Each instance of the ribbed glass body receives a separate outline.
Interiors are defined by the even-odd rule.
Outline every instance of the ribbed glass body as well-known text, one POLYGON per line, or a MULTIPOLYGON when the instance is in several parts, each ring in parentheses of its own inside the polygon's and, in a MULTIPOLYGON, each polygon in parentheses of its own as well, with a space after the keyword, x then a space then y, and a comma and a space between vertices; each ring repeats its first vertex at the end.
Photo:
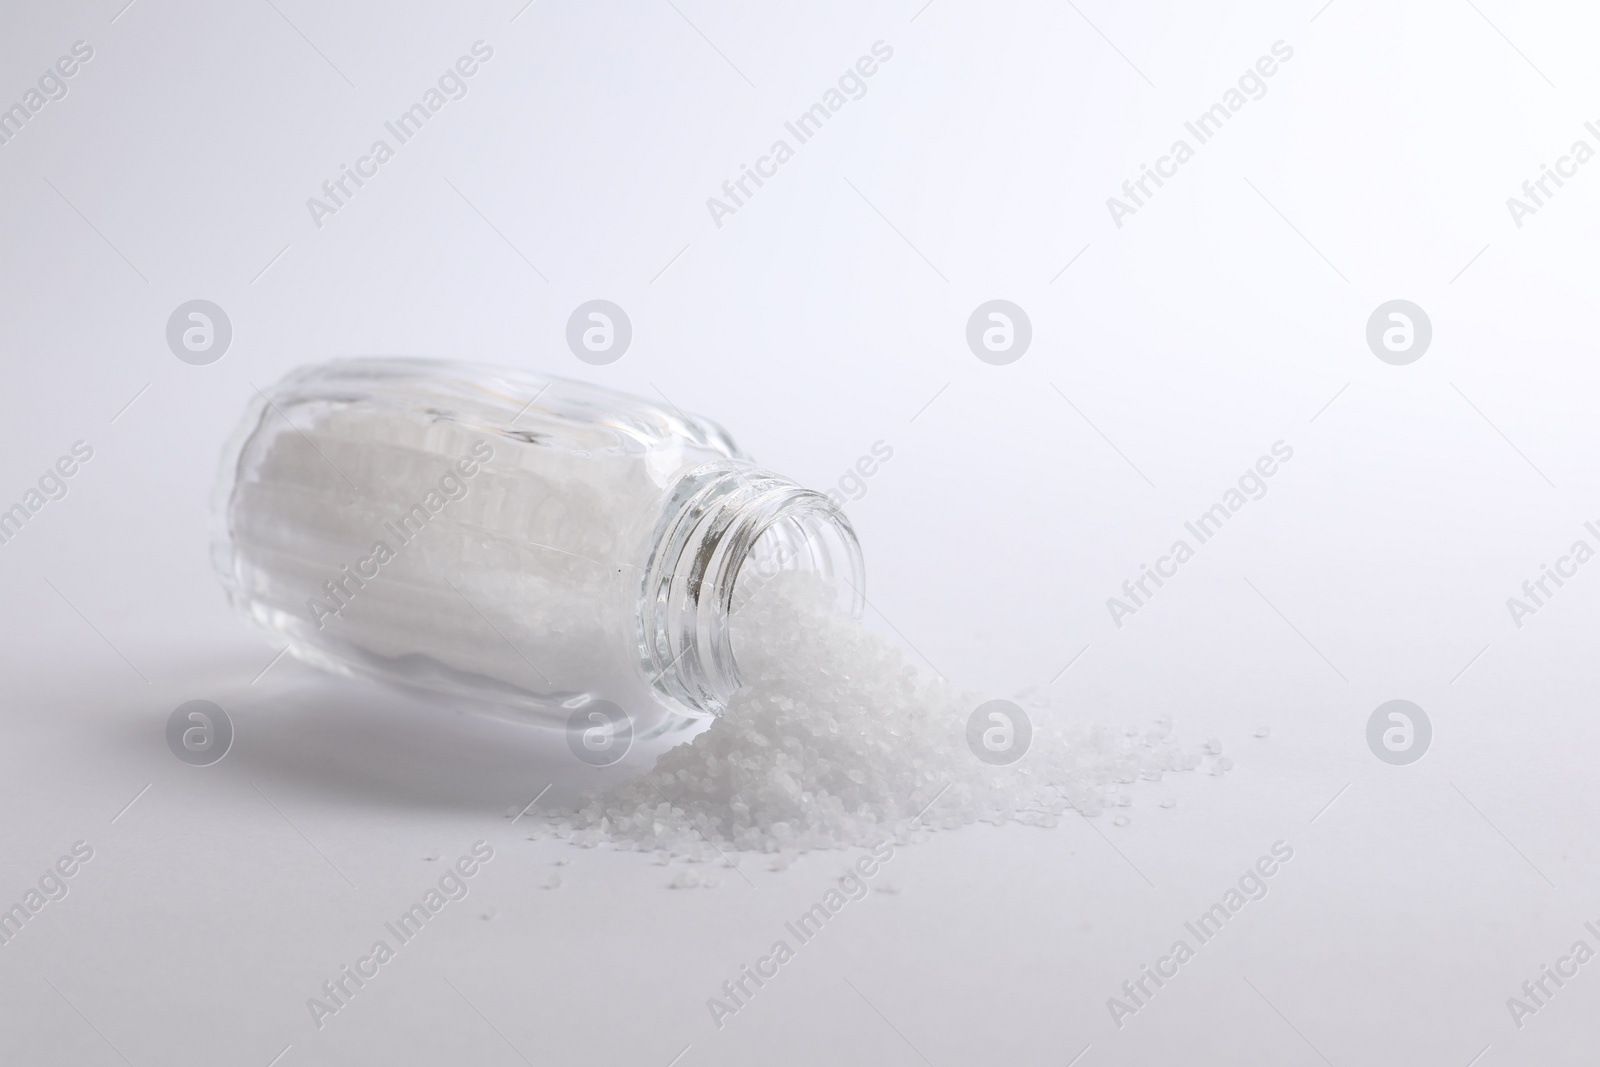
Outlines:
POLYGON ((214 558, 232 602, 302 659, 329 670, 419 686, 540 723, 561 725, 591 701, 609 700, 629 713, 636 735, 657 732, 721 711, 739 683, 728 618, 737 593, 778 570, 810 570, 836 580, 846 604, 859 612, 862 583, 860 551, 848 520, 827 498, 754 465, 719 426, 661 404, 586 384, 501 368, 430 360, 365 358, 297 370, 252 402, 226 453, 214 501, 214 558))

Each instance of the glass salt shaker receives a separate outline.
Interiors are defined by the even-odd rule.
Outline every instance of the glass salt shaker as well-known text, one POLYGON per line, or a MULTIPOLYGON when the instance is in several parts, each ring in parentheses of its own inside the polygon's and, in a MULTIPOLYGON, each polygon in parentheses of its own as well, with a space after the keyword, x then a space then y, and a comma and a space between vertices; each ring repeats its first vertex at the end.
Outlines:
POLYGON ((777 570, 810 571, 836 583, 843 608, 859 615, 863 586, 861 553, 850 521, 827 497, 755 465, 717 424, 651 401, 588 384, 516 370, 435 360, 385 358, 338 361, 299 369, 251 403, 227 450, 213 501, 213 559, 232 603, 302 660, 334 672, 408 684, 556 727, 595 701, 609 701, 628 713, 635 736, 648 736, 720 714, 740 682, 728 623, 735 600, 777 570))

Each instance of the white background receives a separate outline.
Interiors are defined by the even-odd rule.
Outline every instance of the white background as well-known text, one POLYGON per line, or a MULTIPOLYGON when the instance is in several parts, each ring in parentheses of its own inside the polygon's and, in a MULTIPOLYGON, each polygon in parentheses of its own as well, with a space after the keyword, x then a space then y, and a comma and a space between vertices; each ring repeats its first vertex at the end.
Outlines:
POLYGON ((0 14, 0 104, 9 105, 79 39, 95 56, 0 152, 0 505, 8 506, 80 438, 95 456, 1 553, 0 904, 10 904, 80 838, 96 856, 0 954, 0 1060, 32 1064, 667 1063, 1104 1064, 1571 1064, 1593 1060, 1600 963, 1590 963, 1519 1030, 1505 1002, 1600 919, 1594 655, 1600 564, 1589 565, 1519 629, 1505 603, 1600 518, 1592 309, 1600 162, 1591 163, 1518 228, 1505 203, 1600 118, 1591 14, 1551 2, 1115 4, 573 4, 192 3, 114 0, 0 14), (854 903, 720 1031, 704 1003, 825 891, 852 855, 811 855, 782 873, 755 856, 714 889, 668 890, 673 871, 638 855, 533 840, 507 817, 553 781, 546 805, 587 785, 558 739, 316 673, 285 657, 229 613, 209 566, 206 504, 221 444, 256 387, 305 362, 361 353, 462 357, 570 375, 655 396, 719 420, 764 464, 825 489, 880 439, 895 453, 849 510, 863 537, 873 610, 953 681, 1063 716, 1136 725, 1169 713, 1186 742, 1220 737, 1236 769, 1138 786, 1128 826, 1071 818, 1055 831, 978 827, 903 849, 854 903), (480 837, 497 850, 471 888, 319 1031, 304 1003, 480 837), (1105 1001, 1280 838, 1296 850, 1271 887, 1119 1030, 1105 1001), (1148 606, 1116 628, 1105 603, 1279 439, 1295 457, 1148 606), (339 214, 314 227, 306 202, 480 38, 495 57, 339 214), (704 204, 881 39, 894 57, 739 213, 716 226, 704 204), (1295 51, 1254 100, 1119 229, 1104 204, 1281 39, 1295 51), (221 703, 239 730, 230 756, 207 769, 174 760, 162 734, 172 708, 196 697, 221 703), (627 309, 635 341, 617 364, 589 368, 565 349, 567 315, 596 296, 627 309), (1393 768, 1367 750, 1366 718, 1392 697, 1418 702, 1435 727, 1425 759, 1393 768), (220 363, 189 367, 166 349, 167 316, 193 297, 223 306, 235 337, 220 363), (990 367, 965 346, 967 316, 996 296, 1026 308, 1035 338, 1018 363, 990 367), (1363 336, 1373 308, 1401 297, 1427 310, 1433 345, 1409 367, 1379 362, 1363 336))

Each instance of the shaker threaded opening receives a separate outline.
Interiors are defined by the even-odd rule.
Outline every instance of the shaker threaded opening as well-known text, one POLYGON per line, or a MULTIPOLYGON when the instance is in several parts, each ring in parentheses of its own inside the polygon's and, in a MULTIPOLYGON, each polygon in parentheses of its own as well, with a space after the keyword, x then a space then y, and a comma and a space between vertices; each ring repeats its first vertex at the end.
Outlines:
POLYGON ((640 593, 639 632, 643 671, 653 687, 695 716, 720 715, 741 683, 729 623, 742 574, 749 570, 744 586, 784 571, 808 571, 840 584, 852 613, 859 615, 864 603, 863 560, 854 530, 844 512, 825 496, 771 472, 734 460, 700 466, 683 476, 670 494, 660 520, 640 593))

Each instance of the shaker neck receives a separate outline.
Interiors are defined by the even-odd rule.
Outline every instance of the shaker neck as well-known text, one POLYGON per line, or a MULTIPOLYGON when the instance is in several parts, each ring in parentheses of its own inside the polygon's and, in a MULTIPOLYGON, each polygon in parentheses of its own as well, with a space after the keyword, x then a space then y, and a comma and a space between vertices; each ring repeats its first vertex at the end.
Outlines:
POLYGON ((643 670, 657 692, 678 703, 692 716, 721 715, 741 681, 733 649, 730 621, 741 574, 748 569, 767 579, 781 571, 810 572, 840 584, 852 612, 859 615, 864 601, 863 563, 857 537, 845 513, 829 498, 781 476, 740 461, 721 461, 700 466, 684 475, 669 494, 654 536, 640 594, 639 631, 643 670))

